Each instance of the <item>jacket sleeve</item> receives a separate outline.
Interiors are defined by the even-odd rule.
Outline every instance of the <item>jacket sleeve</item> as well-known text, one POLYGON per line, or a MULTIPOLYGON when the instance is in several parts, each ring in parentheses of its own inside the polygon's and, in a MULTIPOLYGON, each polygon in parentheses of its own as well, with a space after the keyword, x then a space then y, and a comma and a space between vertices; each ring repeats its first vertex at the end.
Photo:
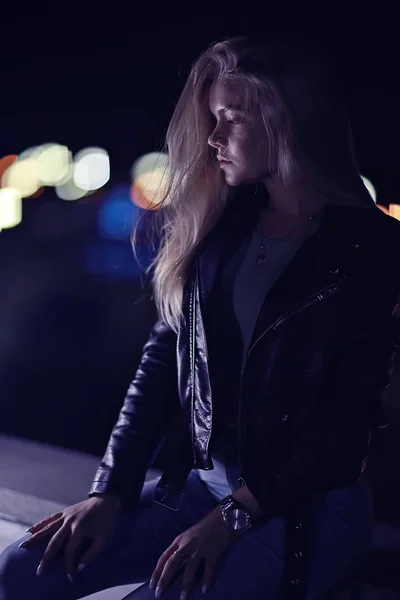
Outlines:
POLYGON ((104 456, 98 469, 88 495, 107 493, 115 495, 121 499, 122 505, 134 505, 138 502, 148 468, 150 467, 153 456, 168 427, 179 410, 177 379, 176 333, 169 328, 160 318, 151 330, 149 338, 143 349, 142 357, 134 379, 130 385, 117 421, 112 431, 104 456))
POLYGON ((386 426, 386 417, 382 405, 392 374, 393 359, 399 342, 400 328, 398 293, 393 291, 393 286, 380 287, 369 294, 368 299, 358 311, 343 349, 333 369, 333 375, 328 390, 329 403, 323 403, 316 426, 297 431, 293 431, 293 451, 289 460, 263 474, 248 466, 243 472, 243 478, 266 516, 283 515, 292 504, 325 484, 328 488, 333 474, 340 478, 344 468, 348 469, 349 448, 358 448, 360 461, 355 466, 359 473, 368 450, 369 434, 372 429, 386 426))

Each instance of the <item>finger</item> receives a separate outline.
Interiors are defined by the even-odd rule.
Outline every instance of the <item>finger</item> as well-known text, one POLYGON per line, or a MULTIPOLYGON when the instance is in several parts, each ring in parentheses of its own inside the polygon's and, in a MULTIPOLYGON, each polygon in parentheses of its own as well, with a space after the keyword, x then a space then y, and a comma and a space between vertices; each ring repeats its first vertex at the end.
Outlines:
POLYGON ((55 557, 67 540, 70 533, 66 527, 61 527, 57 533, 52 537, 45 551, 42 559, 39 566, 40 567, 39 574, 43 573, 49 566, 51 562, 55 557))
POLYGON ((104 541, 102 537, 98 535, 93 541, 90 547, 86 551, 83 555, 80 561, 80 565, 88 566, 93 560, 102 549, 104 545, 104 541))
POLYGON ((182 589, 181 591, 186 593, 186 596, 192 587, 194 579, 200 564, 201 560, 195 553, 190 559, 187 564, 184 573, 182 581, 182 589))
POLYGON ((205 565, 203 578, 202 583, 202 593, 206 593, 206 591, 210 588, 212 581, 213 576, 215 569, 216 562, 214 561, 208 560, 205 565))
POLYGON ((152 587, 155 587, 155 585, 160 579, 164 570, 169 559, 178 555, 174 554, 175 549, 170 547, 162 554, 158 561, 151 578, 152 587))
POLYGON ((62 516, 62 512, 58 512, 51 515, 49 516, 44 519, 33 525, 28 529, 25 531, 28 533, 35 533, 40 530, 44 527, 52 522, 53 522, 58 519, 62 516))
POLYGON ((26 548, 31 546, 37 542, 40 541, 50 535, 52 535, 63 525, 61 520, 54 523, 50 523, 29 538, 23 541, 19 546, 19 548, 26 548))
POLYGON ((82 535, 75 531, 69 538, 65 546, 64 555, 64 560, 67 574, 71 580, 74 574, 76 568, 75 559, 75 555, 82 541, 82 535))
POLYGON ((167 561, 164 568, 158 581, 157 587, 161 588, 164 591, 168 586, 171 580, 177 571, 185 564, 189 564, 190 559, 183 559, 179 554, 173 553, 167 561))

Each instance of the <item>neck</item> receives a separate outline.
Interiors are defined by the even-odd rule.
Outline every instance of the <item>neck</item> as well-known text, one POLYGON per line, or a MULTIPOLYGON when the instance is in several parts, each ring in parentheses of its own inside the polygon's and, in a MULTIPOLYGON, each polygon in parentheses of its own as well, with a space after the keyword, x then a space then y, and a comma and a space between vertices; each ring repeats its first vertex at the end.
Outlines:
POLYGON ((269 210, 274 211, 278 211, 286 215, 292 219, 300 218, 318 213, 326 203, 325 199, 319 195, 309 186, 302 182, 285 185, 277 178, 272 178, 263 183, 267 189, 269 196, 269 210))
POLYGON ((323 198, 315 193, 310 187, 304 185, 288 185, 286 186, 276 179, 270 179, 265 183, 269 196, 269 204, 268 208, 260 214, 257 230, 261 233, 271 238, 290 237, 300 235, 308 235, 314 233, 318 227, 322 210, 326 203, 323 198))

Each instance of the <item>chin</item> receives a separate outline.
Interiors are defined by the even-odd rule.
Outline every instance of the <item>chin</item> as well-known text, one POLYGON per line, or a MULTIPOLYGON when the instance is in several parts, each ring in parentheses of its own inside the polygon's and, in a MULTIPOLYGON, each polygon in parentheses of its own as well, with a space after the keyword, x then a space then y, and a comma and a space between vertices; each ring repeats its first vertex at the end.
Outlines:
POLYGON ((245 183, 244 178, 241 177, 232 173, 230 173, 224 172, 225 178, 225 180, 228 185, 232 187, 236 187, 244 183, 245 183))
POLYGON ((256 180, 249 178, 236 176, 236 177, 232 175, 230 176, 225 174, 225 180, 228 185, 232 187, 237 187, 241 185, 251 185, 258 182, 258 180, 256 180))

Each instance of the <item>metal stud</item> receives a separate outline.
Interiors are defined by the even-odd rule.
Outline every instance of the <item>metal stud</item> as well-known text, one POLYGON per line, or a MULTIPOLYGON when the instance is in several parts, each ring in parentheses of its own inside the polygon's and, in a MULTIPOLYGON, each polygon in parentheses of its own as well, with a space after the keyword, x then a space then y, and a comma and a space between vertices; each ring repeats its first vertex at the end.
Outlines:
POLYGON ((296 525, 295 529, 296 527, 296 530, 298 530, 302 529, 303 525, 302 522, 300 522, 296 525))
POLYGON ((295 558, 298 559, 303 557, 303 553, 300 551, 295 553, 295 558))
POLYGON ((292 585, 297 586, 300 582, 301 581, 297 578, 295 579, 294 579, 291 581, 292 585))
POLYGON ((339 268, 333 268, 329 270, 329 273, 332 274, 338 274, 339 272, 339 268))

